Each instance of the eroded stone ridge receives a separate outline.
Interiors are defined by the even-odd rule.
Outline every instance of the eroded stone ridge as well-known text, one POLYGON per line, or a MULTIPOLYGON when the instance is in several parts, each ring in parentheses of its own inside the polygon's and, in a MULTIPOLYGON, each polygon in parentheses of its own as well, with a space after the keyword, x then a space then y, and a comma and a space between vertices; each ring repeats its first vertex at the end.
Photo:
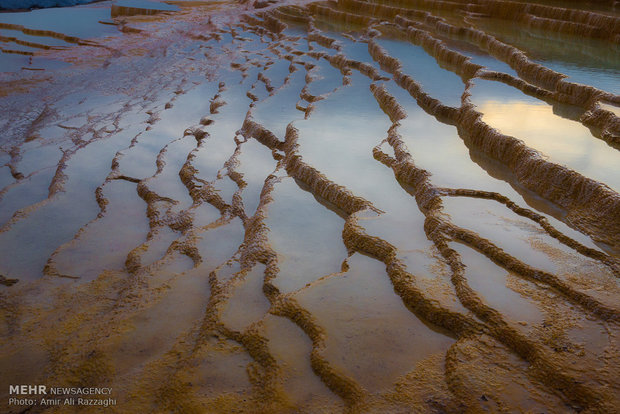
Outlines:
MULTIPOLYGON (((620 98, 604 79, 595 85, 580 82, 553 63, 561 42, 572 44, 605 68, 618 60, 606 52, 620 43, 616 1, 602 1, 590 9, 573 2, 518 2, 499 0, 343 0, 288 4, 179 2, 179 13, 117 18, 122 37, 94 41, 4 24, 0 28, 62 40, 75 46, 58 48, 4 35, 0 40, 76 64, 65 71, 6 75, 0 86, 1 120, 6 135, 0 143, 0 336, 0 391, 15 383, 111 387, 117 403, 111 412, 355 412, 615 412, 620 404, 619 306, 620 196, 617 191, 620 98), (493 112, 503 104, 517 113, 546 114, 551 129, 584 131, 582 135, 544 148, 544 133, 537 140, 508 131, 534 131, 493 112), (549 40, 549 64, 524 34, 549 40), (600 154, 595 167, 565 155, 579 152, 600 154)), ((3 412, 22 412, 24 407, 7 406, 3 390, 3 412)))

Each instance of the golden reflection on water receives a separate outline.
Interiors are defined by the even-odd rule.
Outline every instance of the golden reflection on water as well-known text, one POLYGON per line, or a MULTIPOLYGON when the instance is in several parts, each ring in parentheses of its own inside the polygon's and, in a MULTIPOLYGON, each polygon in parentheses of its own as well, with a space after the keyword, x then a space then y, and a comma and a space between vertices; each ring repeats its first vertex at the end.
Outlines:
POLYGON ((616 190, 620 189, 620 179, 617 173, 617 167, 620 163, 620 154, 616 151, 611 150, 605 142, 595 139, 587 128, 578 122, 559 117, 553 113, 552 107, 544 103, 531 103, 520 101, 512 101, 504 102, 496 100, 488 100, 479 106, 479 110, 483 113, 483 120, 503 133, 521 139, 529 146, 539 151, 551 161, 564 165, 581 173, 588 177, 605 183, 616 190))

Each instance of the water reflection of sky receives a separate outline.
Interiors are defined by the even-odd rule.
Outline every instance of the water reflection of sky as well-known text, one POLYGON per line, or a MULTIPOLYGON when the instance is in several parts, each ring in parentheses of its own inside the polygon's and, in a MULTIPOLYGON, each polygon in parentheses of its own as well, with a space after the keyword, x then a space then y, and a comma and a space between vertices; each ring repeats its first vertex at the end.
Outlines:
POLYGON ((525 28, 518 23, 505 20, 481 19, 476 22, 479 27, 495 36, 500 40, 523 50, 531 60, 568 76, 568 80, 572 82, 587 84, 612 93, 620 94, 620 54, 617 46, 611 45, 602 39, 591 39, 531 28, 525 28))
MULTIPOLYGON (((69 37, 87 38, 98 37, 118 33, 117 27, 102 24, 98 21, 109 19, 111 10, 107 7, 85 6, 87 7, 54 8, 35 10, 28 12, 0 13, 0 23, 4 23, 23 26, 28 29, 60 33, 69 37)), ((33 56, 27 56, 8 53, 0 53, 0 72, 18 71, 23 68, 36 69, 57 69, 67 66, 67 63, 33 56)), ((27 35, 20 30, 13 30, 1 29, 0 36, 30 42, 45 46, 62 47, 72 46, 72 44, 61 39, 50 36, 27 35)), ((12 41, 0 42, 0 47, 7 50, 22 50, 36 54, 37 48, 21 46, 12 41)))
POLYGON ((617 172, 620 164, 620 152, 611 148, 603 141, 592 136, 590 130, 578 122, 554 114, 554 108, 505 85, 489 81, 476 80, 476 85, 472 91, 472 100, 483 115, 483 120, 503 133, 521 139, 529 146, 539 151, 553 162, 564 165, 588 177, 605 183, 617 191, 620 190, 620 177, 617 172))
POLYGON ((620 94, 620 69, 615 69, 595 67, 589 67, 568 62, 549 60, 541 60, 538 62, 551 69, 564 74, 568 76, 568 81, 589 85, 616 94, 620 94))
MULTIPOLYGON (((112 4, 132 8, 168 11, 179 10, 179 7, 156 1, 146 0, 116 0, 112 2, 107 2, 71 7, 51 8, 22 12, 0 13, 0 23, 23 26, 28 29, 42 31, 49 31, 72 37, 83 39, 88 39, 117 34, 118 30, 114 25, 102 24, 100 22, 110 21, 112 4)), ((55 69, 67 66, 65 62, 58 62, 48 59, 0 52, 0 72, 18 71, 23 68, 36 69, 55 69)), ((25 41, 45 46, 62 47, 72 46, 72 44, 63 39, 50 36, 27 34, 19 30, 0 29, 0 36, 7 38, 14 38, 20 41, 25 41)), ((19 50, 36 53, 38 49, 33 47, 18 45, 15 41, 7 40, 0 42, 0 47, 7 50, 19 50)))
POLYGON ((89 38, 101 36, 108 34, 114 34, 118 32, 116 27, 108 25, 99 24, 99 20, 106 20, 110 18, 110 9, 102 7, 72 7, 70 8, 55 8, 36 10, 30 12, 8 13, 4 13, 0 14, 0 23, 6 23, 25 26, 31 29, 40 30, 47 30, 81 38, 89 38))
POLYGON ((32 59, 28 56, 18 54, 0 53, 0 72, 12 72, 21 70, 22 68, 39 69, 60 69, 69 66, 69 64, 65 62, 36 57, 32 59))
POLYGON ((389 55, 398 57, 402 65, 402 71, 406 74, 411 76, 422 86, 423 90, 435 98, 441 100, 444 104, 456 107, 460 106, 461 96, 464 90, 464 85, 459 76, 448 70, 441 68, 433 57, 428 54, 422 47, 414 45, 408 42, 385 39, 378 39, 377 42, 388 51, 389 55))

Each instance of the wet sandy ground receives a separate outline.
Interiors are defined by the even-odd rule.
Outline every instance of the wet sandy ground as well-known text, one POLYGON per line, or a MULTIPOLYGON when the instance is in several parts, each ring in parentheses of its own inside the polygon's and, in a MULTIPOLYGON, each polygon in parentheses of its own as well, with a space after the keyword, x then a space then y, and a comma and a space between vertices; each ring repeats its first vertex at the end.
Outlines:
MULTIPOLYGON (((40 23, 10 28, 0 21, 0 42, 33 55, 27 67, 0 75, 0 334, 0 391, 4 412, 23 412, 24 407, 7 406, 9 384, 112 387, 117 404, 109 412, 247 413, 572 412, 614 413, 620 405, 620 306, 620 170, 619 71, 620 19, 615 3, 472 1, 339 1, 281 5, 219 2, 174 2, 179 11, 112 10, 106 1, 88 7, 107 17, 96 34, 62 33, 62 25, 43 33, 40 23)), ((95 408, 38 406, 27 412, 101 412, 95 408)))

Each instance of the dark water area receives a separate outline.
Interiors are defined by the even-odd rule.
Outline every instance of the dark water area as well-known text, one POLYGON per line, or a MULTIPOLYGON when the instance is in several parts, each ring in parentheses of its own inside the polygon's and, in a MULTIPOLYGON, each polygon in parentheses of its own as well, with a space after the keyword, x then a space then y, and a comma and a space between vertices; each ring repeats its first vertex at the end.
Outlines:
POLYGON ((8 11, 15 10, 19 10, 37 8, 66 7, 90 3, 101 0, 0 0, 0 10, 4 10, 8 11))

